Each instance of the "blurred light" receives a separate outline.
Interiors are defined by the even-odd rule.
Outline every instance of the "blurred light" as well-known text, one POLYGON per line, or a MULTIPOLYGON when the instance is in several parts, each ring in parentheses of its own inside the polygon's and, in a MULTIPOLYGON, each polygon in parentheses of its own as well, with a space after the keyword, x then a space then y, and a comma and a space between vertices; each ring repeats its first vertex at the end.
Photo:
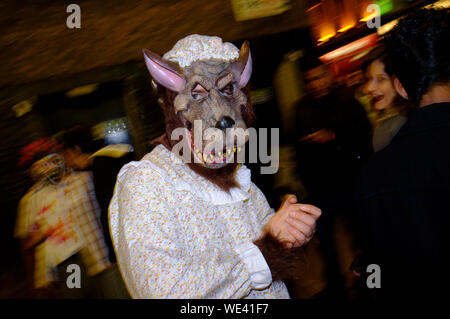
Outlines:
POLYGON ((33 97, 33 98, 26 100, 20 102, 14 105, 12 108, 16 115, 16 117, 20 117, 24 115, 32 110, 33 106, 36 102, 37 101, 37 97, 33 97))
POLYGON ((321 5, 321 3, 319 3, 307 9, 306 12, 312 11, 314 9, 321 5))
MULTIPOLYGON (((392 29, 398 22, 398 20, 405 16, 403 16, 398 19, 389 22, 383 25, 379 28, 377 28, 377 32, 380 36, 386 33, 392 29)), ((450 7, 450 0, 440 0, 426 6, 424 7, 427 8, 435 8, 442 7, 446 8, 450 7)))
POLYGON ((90 156, 91 158, 99 156, 104 156, 116 158, 122 157, 122 156, 127 153, 135 151, 134 150, 133 146, 129 144, 110 144, 102 148, 90 156))
POLYGON ((289 1, 283 0, 261 0, 257 1, 243 0, 231 0, 232 9, 235 17, 235 21, 241 21, 272 16, 281 14, 291 9, 293 4, 289 1))
POLYGON ((387 10, 391 4, 392 0, 360 0, 360 13, 359 17, 360 17, 359 21, 362 22, 366 22, 375 18, 380 17, 385 13, 383 10, 387 10), (384 6, 384 9, 381 7, 384 6))
POLYGON ((363 51, 362 52, 357 54, 348 61, 351 62, 356 61, 360 59, 366 55, 372 50, 370 49, 363 51))
POLYGON ((99 85, 98 83, 94 84, 91 84, 83 86, 77 87, 65 93, 66 97, 70 98, 84 95, 89 94, 93 92, 98 89, 99 85))
POLYGON ((290 52, 285 55, 286 58, 290 61, 295 61, 299 59, 303 56, 303 50, 295 50, 297 51, 290 52))
POLYGON ((107 134, 104 139, 107 144, 117 144, 128 143, 129 141, 128 131, 122 130, 124 131, 118 131, 107 134))
POLYGON ((318 39, 318 42, 324 42, 326 41, 335 35, 335 33, 332 33, 328 34, 318 39))
POLYGON ((386 33, 392 29, 398 22, 398 19, 391 21, 390 22, 383 25, 378 28, 377 29, 377 33, 380 35, 382 35, 386 33))
POLYGON ((324 55, 320 57, 320 61, 321 60, 325 62, 328 62, 337 58, 341 56, 346 55, 351 53, 369 46, 376 42, 378 38, 377 34, 373 34, 371 35, 370 35, 343 46, 324 55))
POLYGON ((393 1, 391 0, 379 0, 375 2, 380 6, 380 14, 381 16, 391 11, 392 11, 393 7, 393 1))
POLYGON ((439 8, 437 7, 449 8, 450 6, 450 0, 440 0, 426 6, 424 7, 427 8, 439 8))
POLYGON ((352 26, 353 28, 355 24, 350 24, 352 25, 348 25, 339 29, 338 32, 344 32, 352 28, 352 26))
POLYGON ((250 93, 250 99, 254 105, 263 104, 273 99, 273 91, 271 87, 267 87, 262 89, 256 90, 252 90, 250 93))
POLYGON ((107 135, 129 130, 130 125, 128 123, 128 118, 126 117, 121 117, 123 118, 119 118, 111 120, 101 122, 92 127, 92 132, 94 139, 101 139, 106 137, 107 135))
POLYGON ((370 14, 371 15, 365 17, 360 20, 360 21, 364 22, 368 22, 367 21, 372 19, 376 17, 377 17, 377 13, 374 13, 370 14))

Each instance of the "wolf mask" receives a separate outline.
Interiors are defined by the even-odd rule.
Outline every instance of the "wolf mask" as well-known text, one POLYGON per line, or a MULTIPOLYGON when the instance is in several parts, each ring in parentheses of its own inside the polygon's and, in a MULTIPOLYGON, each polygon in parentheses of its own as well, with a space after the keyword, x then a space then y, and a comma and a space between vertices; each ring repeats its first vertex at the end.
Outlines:
POLYGON ((178 41, 174 47, 162 57, 148 50, 143 50, 146 65, 153 79, 153 84, 162 103, 167 133, 157 140, 171 150, 180 141, 180 137, 173 137, 174 129, 184 128, 186 133, 185 140, 189 142, 188 164, 194 171, 208 179, 226 191, 237 185, 234 179, 234 172, 237 167, 237 153, 243 151, 248 138, 246 131, 255 118, 249 99, 248 86, 252 70, 252 61, 248 41, 244 42, 240 50, 230 43, 223 43, 219 37, 191 35, 178 41))

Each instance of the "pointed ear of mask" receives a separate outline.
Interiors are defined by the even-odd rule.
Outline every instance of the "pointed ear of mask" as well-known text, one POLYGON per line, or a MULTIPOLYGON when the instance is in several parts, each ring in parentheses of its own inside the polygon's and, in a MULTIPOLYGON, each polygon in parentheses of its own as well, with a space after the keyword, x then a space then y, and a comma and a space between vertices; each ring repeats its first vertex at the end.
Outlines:
POLYGON ((172 91, 179 92, 185 87, 185 80, 178 66, 174 63, 170 61, 165 60, 156 54, 144 48, 143 52, 146 65, 154 81, 167 88, 172 91))
POLYGON ((233 67, 240 76, 238 84, 241 88, 246 86, 248 83, 250 79, 252 71, 252 61, 251 54, 248 41, 245 41, 242 45, 239 53, 239 57, 237 61, 233 63, 233 67))

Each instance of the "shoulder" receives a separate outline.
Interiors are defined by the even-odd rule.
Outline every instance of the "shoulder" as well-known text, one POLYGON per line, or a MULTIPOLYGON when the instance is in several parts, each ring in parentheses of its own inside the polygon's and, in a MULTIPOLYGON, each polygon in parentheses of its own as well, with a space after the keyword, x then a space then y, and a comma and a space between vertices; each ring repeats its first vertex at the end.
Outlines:
POLYGON ((29 203, 33 196, 37 195, 36 194, 39 190, 39 183, 38 183, 34 185, 22 196, 22 197, 19 201, 18 205, 19 209, 24 207, 29 203))
POLYGON ((167 176, 164 175, 164 171, 161 167, 154 159, 151 152, 143 157, 140 161, 132 161, 122 167, 118 174, 115 188, 113 198, 110 205, 110 212, 112 207, 122 207, 122 213, 128 214, 135 210, 146 210, 158 205, 162 205, 170 192, 170 186, 167 182, 167 176))
POLYGON ((413 172, 408 165, 412 162, 411 152, 404 149, 403 145, 402 145, 393 141, 392 142, 371 156, 363 165, 360 172, 359 179, 362 187, 361 191, 367 195, 367 196, 386 192, 389 190, 394 190, 406 185, 410 182, 413 172))
POLYGON ((249 193, 252 197, 257 199, 267 201, 265 196, 263 192, 261 191, 257 185, 252 182, 250 182, 249 193))
POLYGON ((157 146, 154 150, 146 155, 139 161, 132 161, 122 167, 117 176, 117 185, 122 188, 133 189, 138 189, 154 193, 160 191, 160 188, 169 188, 170 186, 171 175, 173 174, 173 165, 170 160, 170 152, 162 146, 157 146))
POLYGON ((380 124, 380 126, 384 126, 385 127, 391 131, 395 133, 393 134, 397 133, 400 128, 407 120, 407 119, 405 116, 398 114, 394 116, 393 116, 388 119, 387 119, 380 124))
POLYGON ((272 211, 272 209, 266 197, 262 191, 252 182, 251 183, 249 189, 249 196, 251 200, 251 204, 255 206, 257 210, 268 211, 272 211))
POLYGON ((73 171, 68 175, 69 179, 74 180, 90 181, 93 179, 93 175, 92 171, 73 171))

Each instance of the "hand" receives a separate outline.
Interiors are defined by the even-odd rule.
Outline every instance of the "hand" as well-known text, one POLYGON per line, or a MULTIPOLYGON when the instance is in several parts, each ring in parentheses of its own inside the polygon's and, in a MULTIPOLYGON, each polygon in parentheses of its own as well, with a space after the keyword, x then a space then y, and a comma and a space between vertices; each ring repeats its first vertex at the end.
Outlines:
POLYGON ((316 225, 316 220, 321 216, 321 210, 315 206, 297 203, 297 197, 294 195, 287 195, 278 211, 269 220, 265 227, 265 231, 269 233, 279 241, 285 244, 289 248, 294 248, 302 246, 310 241, 315 231, 316 225))
POLYGON ((305 141, 310 143, 323 144, 332 141, 335 137, 335 133, 332 131, 328 129, 321 129, 304 137, 299 140, 301 141, 305 141))

